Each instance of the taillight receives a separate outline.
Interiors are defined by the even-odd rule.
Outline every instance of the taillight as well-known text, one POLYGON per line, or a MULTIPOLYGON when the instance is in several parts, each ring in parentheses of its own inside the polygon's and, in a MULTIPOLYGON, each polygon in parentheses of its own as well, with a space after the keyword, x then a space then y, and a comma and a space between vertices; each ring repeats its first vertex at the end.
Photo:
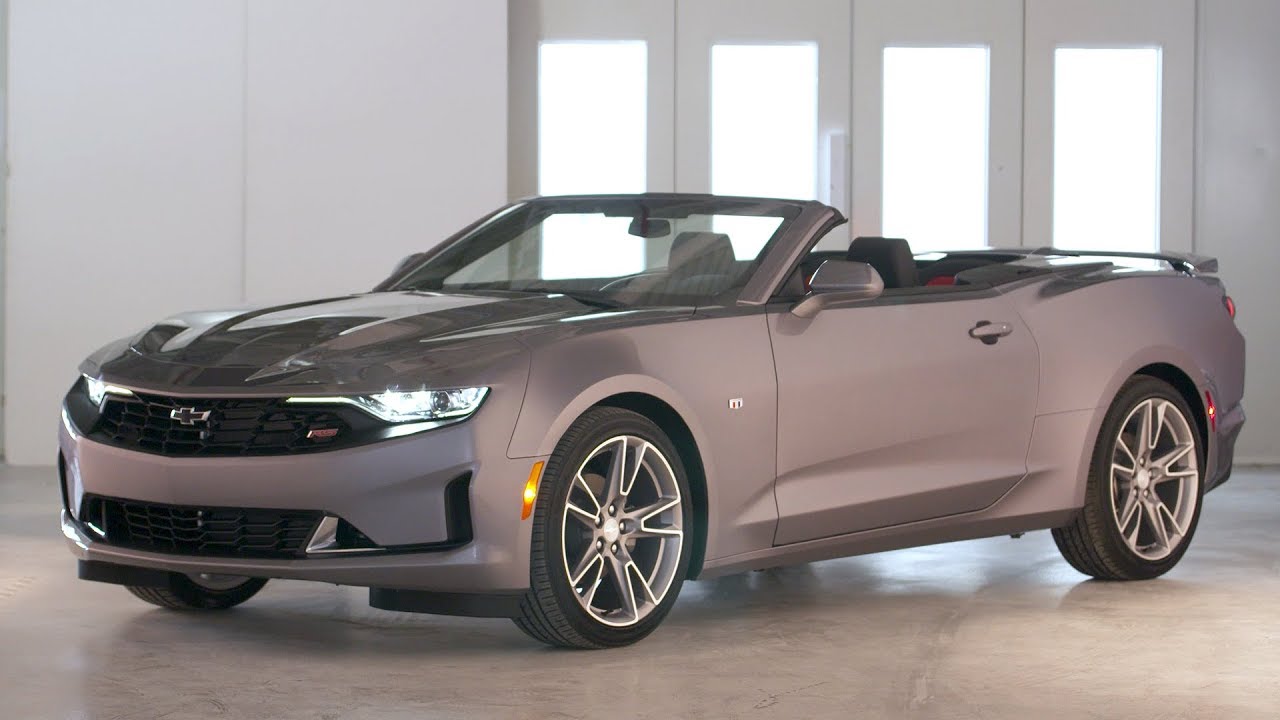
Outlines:
POLYGON ((1236 306, 1233 299, 1229 296, 1224 296, 1223 299, 1224 306, 1225 306, 1230 317, 1234 319, 1236 315, 1236 306))

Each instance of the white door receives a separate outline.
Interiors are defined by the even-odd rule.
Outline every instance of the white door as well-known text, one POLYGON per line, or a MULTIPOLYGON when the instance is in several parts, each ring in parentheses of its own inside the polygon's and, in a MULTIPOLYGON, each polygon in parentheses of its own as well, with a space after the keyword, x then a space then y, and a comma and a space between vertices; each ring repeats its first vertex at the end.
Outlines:
POLYGON ((824 200, 847 209, 845 154, 850 102, 850 0, 680 0, 676 11, 677 42, 676 191, 824 200))
POLYGON ((1195 0, 1026 0, 1026 73, 1024 242, 1028 245, 1150 252, 1159 249, 1182 251, 1192 250, 1195 63, 1195 0))
POLYGON ((510 5, 509 95, 511 120, 509 130, 510 196, 514 198, 539 194, 674 191, 675 0, 521 0, 510 5))
POLYGON ((1021 225, 1023 0, 856 0, 853 21, 853 234, 905 237, 917 251, 1020 246, 1021 225))

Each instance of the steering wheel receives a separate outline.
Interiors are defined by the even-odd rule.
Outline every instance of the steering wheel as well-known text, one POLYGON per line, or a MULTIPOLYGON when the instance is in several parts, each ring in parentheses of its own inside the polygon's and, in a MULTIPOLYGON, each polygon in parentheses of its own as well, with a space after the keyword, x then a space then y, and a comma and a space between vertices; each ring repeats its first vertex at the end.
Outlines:
POLYGON ((641 278, 665 275, 666 270, 659 272, 643 272, 623 277, 610 281, 599 288, 598 292, 603 292, 611 290, 616 290, 624 288, 631 283, 641 278))

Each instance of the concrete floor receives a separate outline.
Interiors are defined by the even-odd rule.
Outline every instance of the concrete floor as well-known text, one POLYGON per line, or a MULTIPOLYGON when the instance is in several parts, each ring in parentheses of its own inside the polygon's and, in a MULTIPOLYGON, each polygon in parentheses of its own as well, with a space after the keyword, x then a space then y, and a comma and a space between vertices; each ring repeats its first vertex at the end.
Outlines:
POLYGON ((1061 561, 1047 532, 861 557, 690 583, 664 626, 635 648, 598 652, 556 651, 534 644, 506 620, 475 620, 396 614, 369 609, 362 590, 277 580, 239 610, 213 615, 176 614, 147 606, 117 587, 79 581, 56 526, 57 490, 50 470, 0 468, 0 718, 502 718, 885 717, 940 718, 1280 718, 1280 481, 1277 472, 1244 471, 1209 497, 1195 543, 1179 567, 1162 580, 1135 584, 1088 583, 1061 561))

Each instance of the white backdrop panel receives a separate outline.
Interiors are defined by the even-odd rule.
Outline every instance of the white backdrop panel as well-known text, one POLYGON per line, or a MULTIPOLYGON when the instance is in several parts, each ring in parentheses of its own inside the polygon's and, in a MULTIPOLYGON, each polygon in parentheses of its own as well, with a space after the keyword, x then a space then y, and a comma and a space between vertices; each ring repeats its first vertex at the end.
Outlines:
POLYGON ((501 0, 340 0, 271 2, 123 0, 105 5, 87 0, 11 0, 9 229, 5 270, 5 459, 16 464, 51 464, 60 396, 72 382, 79 360, 98 346, 178 311, 368 290, 405 254, 429 247, 506 198, 506 3, 501 0))
POLYGON ((183 309, 234 304, 241 300, 243 5, 212 0, 178 3, 153 0, 101 3, 90 0, 12 0, 11 11, 9 227, 5 275, 5 445, 7 460, 20 465, 53 463, 60 396, 72 383, 79 360, 105 342, 141 329, 146 322, 183 309))
POLYGON ((400 257, 428 247, 505 201, 507 176, 506 3, 501 0, 322 0, 282 0, 249 4, 247 164, 246 287, 249 302, 277 301, 367 290, 387 275, 400 257))

